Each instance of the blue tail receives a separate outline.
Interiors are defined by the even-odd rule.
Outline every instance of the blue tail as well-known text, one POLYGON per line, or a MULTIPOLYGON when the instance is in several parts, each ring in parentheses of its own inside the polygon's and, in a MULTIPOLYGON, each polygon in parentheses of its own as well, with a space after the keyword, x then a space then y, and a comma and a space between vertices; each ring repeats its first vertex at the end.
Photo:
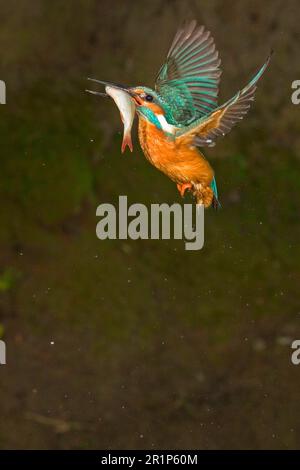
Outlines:
POLYGON ((214 177, 211 183, 211 188, 213 192, 214 195, 212 204, 214 209, 218 209, 221 208, 221 205, 218 198, 218 191, 216 181, 214 177))

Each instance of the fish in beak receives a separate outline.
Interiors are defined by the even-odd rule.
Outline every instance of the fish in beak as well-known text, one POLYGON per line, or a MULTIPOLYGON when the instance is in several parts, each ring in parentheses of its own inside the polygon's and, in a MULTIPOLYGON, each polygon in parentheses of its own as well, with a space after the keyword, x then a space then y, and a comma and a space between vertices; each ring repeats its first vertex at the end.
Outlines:
POLYGON ((134 119, 136 107, 135 102, 131 93, 130 89, 118 84, 98 80, 89 78, 87 79, 101 84, 105 86, 105 93, 95 92, 97 91, 85 90, 88 92, 97 95, 106 97, 109 96, 113 99, 117 106, 120 112, 121 119, 124 127, 123 138, 121 149, 123 154, 127 145, 132 153, 133 149, 131 135, 131 131, 134 119))

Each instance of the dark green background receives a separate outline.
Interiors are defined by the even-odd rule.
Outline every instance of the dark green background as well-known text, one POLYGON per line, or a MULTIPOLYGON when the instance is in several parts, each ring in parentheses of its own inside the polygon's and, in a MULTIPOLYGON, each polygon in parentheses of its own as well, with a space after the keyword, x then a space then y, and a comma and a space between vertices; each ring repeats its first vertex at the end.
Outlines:
POLYGON ((300 370, 290 362, 292 340, 300 338, 299 266, 300 108, 291 104, 291 82, 300 78, 299 56, 300 28, 300 8, 298 0, 255 0, 135 1, 63 0, 1 1, 0 54, 0 78, 7 83, 7 105, 0 105, 0 334, 7 344, 7 366, 0 366, 0 448, 260 448, 298 448, 300 440, 300 370), (115 201, 120 194, 128 195, 129 202, 181 202, 174 184, 146 162, 135 136, 133 154, 120 155, 122 125, 114 103, 85 94, 87 76, 135 85, 144 84, 151 86, 178 26, 183 20, 195 18, 212 32, 221 55, 223 71, 220 96, 225 101, 246 83, 265 59, 271 47, 276 50, 269 68, 260 83, 254 105, 248 117, 214 148, 206 151, 218 179, 222 211, 206 211, 204 249, 198 252, 184 252, 182 241, 99 241, 95 234, 97 205, 115 201))

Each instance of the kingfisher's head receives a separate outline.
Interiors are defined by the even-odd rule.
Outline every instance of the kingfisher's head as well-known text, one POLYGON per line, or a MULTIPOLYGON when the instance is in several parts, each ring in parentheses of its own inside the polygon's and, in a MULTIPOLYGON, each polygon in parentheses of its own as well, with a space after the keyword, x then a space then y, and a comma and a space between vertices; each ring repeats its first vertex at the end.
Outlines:
POLYGON ((174 133, 174 127, 169 124, 166 119, 169 114, 167 104, 162 99, 159 94, 150 88, 142 86, 138 86, 136 87, 131 87, 127 89, 128 92, 134 101, 136 105, 136 110, 138 114, 149 121, 153 124, 158 128, 163 130, 168 133, 174 133))
POLYGON ((150 88, 142 86, 135 87, 131 87, 127 89, 128 92, 135 102, 138 111, 140 107, 147 108, 152 111, 156 114, 165 114, 162 101, 158 94, 150 88))

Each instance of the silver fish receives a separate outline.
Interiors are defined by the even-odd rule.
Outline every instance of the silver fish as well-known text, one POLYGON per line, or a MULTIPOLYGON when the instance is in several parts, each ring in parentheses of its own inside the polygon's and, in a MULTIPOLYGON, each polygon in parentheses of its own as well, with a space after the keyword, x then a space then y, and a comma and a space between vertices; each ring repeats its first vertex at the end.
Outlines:
POLYGON ((122 153, 124 152, 127 145, 132 153, 133 150, 131 135, 131 131, 134 119, 135 113, 135 105, 133 100, 127 92, 119 88, 112 86, 106 86, 105 89, 106 93, 113 99, 117 106, 120 112, 120 114, 124 127, 123 139, 121 149, 122 153))

